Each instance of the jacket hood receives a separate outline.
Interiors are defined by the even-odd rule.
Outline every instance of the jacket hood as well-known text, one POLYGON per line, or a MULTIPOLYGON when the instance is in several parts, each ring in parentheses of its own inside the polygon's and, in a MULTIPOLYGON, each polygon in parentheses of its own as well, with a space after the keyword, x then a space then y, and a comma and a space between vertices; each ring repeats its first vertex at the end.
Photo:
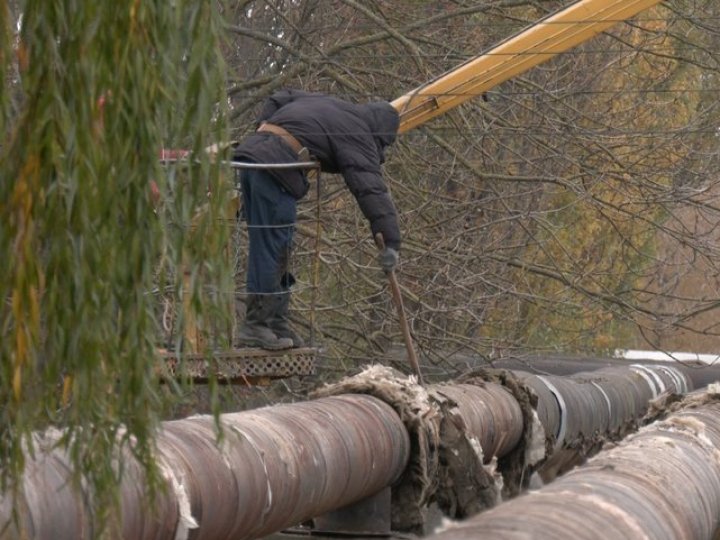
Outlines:
POLYGON ((383 101, 361 105, 365 119, 372 133, 382 157, 385 148, 393 143, 396 139, 400 121, 398 112, 390 103, 383 101))

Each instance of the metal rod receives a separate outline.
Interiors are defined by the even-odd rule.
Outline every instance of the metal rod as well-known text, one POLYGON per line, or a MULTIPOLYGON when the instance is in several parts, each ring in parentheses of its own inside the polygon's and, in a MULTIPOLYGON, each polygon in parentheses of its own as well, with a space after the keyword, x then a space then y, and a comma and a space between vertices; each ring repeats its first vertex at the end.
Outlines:
MULTIPOLYGON (((410 365, 420 385, 424 385, 423 377, 420 368, 413 344, 405 312, 402 296, 395 272, 394 270, 390 270, 387 274, 394 303, 396 307, 399 321, 410 365)), ((384 239, 381 233, 376 233, 375 238, 376 243, 381 252, 385 247, 384 239)))
POLYGON ((318 163, 316 170, 316 216, 314 246, 314 255, 312 273, 311 302, 310 309, 310 342, 311 346, 315 345, 316 314, 317 300, 320 276, 320 248, 322 231, 321 210, 321 168, 318 163))
MULTIPOLYGON (((279 163, 259 163, 231 161, 225 160, 221 160, 216 162, 234 169, 314 169, 318 168, 318 162, 313 161, 303 162, 279 163)), ((176 163, 183 164, 200 163, 196 160, 191 161, 187 159, 168 158, 159 160, 163 164, 167 164, 176 163)))

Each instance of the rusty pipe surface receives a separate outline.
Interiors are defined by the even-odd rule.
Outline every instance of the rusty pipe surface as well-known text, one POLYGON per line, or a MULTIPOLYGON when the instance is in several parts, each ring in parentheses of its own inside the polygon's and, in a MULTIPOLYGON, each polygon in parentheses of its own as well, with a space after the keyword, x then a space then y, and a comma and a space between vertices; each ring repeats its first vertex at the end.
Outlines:
MULTIPOLYGON (((144 478, 131 459, 121 489, 123 513, 121 524, 123 538, 216 538, 253 539, 353 503, 391 484, 404 470, 411 450, 407 431, 400 418, 387 403, 366 395, 352 394, 347 386, 344 394, 296 404, 222 415, 226 438, 220 447, 216 444, 213 418, 202 416, 164 423, 158 439, 158 462, 169 489, 149 509, 143 504, 144 478)), ((537 413, 549 438, 556 441, 556 449, 637 418, 646 409, 648 400, 667 390, 687 391, 690 383, 666 366, 656 369, 645 366, 577 375, 573 378, 555 378, 515 373, 538 394, 537 413)), ((16 505, 28 538, 93 538, 92 522, 79 494, 70 489, 70 460, 57 449, 30 460, 24 483, 24 498, 16 505)), ((433 389, 453 401, 466 433, 479 441, 485 461, 513 450, 524 427, 518 404, 506 388, 489 383, 436 385, 433 389)), ((0 498, 0 525, 10 514, 9 500, 0 498)), ((18 538, 20 533, 11 527, 0 531, 0 539, 18 538)))
POLYGON ((505 503, 430 538, 434 540, 496 539, 601 540, 608 539, 699 540, 715 538, 720 510, 720 404, 716 393, 704 404, 694 404, 640 430, 612 449, 601 453, 587 463, 539 490, 505 503))
POLYGON ((477 439, 482 449, 485 462, 489 461, 494 456, 504 456, 518 444, 523 431, 523 422, 522 411, 517 401, 506 388, 496 384, 489 384, 481 386, 469 384, 445 384, 432 386, 432 390, 451 399, 457 404, 459 416, 462 418, 468 433, 477 439))
MULTIPOLYGON (((538 395, 537 413, 545 431, 545 438, 550 449, 546 458, 535 470, 544 482, 552 481, 600 450, 604 442, 618 440, 636 430, 640 421, 647 411, 651 400, 667 392, 683 394, 693 389, 692 380, 681 370, 667 365, 630 365, 625 367, 614 367, 563 377, 546 375, 542 376, 518 372, 513 372, 538 395)), ((512 492, 517 493, 521 487, 508 482, 512 492)))
POLYGON ((616 431, 628 422, 638 419, 644 414, 651 400, 666 392, 683 394, 693 389, 692 380, 681 370, 670 366, 632 365, 625 367, 613 367, 564 377, 547 375, 543 376, 520 372, 514 372, 520 380, 532 388, 538 396, 537 412, 549 437, 553 438, 559 446, 582 437, 589 437, 594 434, 616 431))
MULTIPOLYGON (((670 366, 634 366, 613 367, 566 377, 536 375, 524 372, 512 372, 516 377, 534 391, 537 396, 537 413, 547 439, 551 440, 555 449, 574 444, 580 440, 620 433, 623 428, 640 419, 647 410, 650 401, 666 391, 682 394, 692 390, 692 381, 683 371, 670 366)), ((523 433, 523 415, 517 400, 505 387, 491 383, 479 385, 451 383, 432 385, 432 391, 447 397, 456 403, 467 433, 476 438, 481 445, 486 462, 494 456, 502 457, 515 448, 523 433)))
POLYGON ((461 379, 464 383, 437 384, 428 388, 432 400, 439 404, 443 417, 440 425, 441 441, 439 453, 441 482, 436 497, 441 510, 453 518, 466 517, 498 503, 499 489, 482 492, 490 481, 480 472, 475 480, 469 481, 470 471, 478 471, 477 464, 490 465, 494 458, 498 459, 498 471, 503 477, 503 496, 514 496, 527 487, 534 476, 545 482, 552 480, 599 451, 605 442, 618 440, 636 429, 647 411, 651 400, 666 392, 686 393, 693 384, 681 371, 668 366, 628 366, 577 374, 571 377, 539 376, 521 372, 511 372, 481 371, 461 379), (482 450, 475 459, 463 439, 473 444, 473 438, 482 450), (476 491, 476 500, 465 497, 467 491, 476 491), (526 386, 518 385, 512 381, 521 381, 526 386))
MULTIPOLYGON (((200 416, 164 423, 158 438, 158 463, 168 488, 151 507, 143 500, 143 480, 138 467, 130 459, 121 486, 122 511, 121 536, 127 539, 226 539, 239 540, 257 538, 373 495, 395 481, 405 468, 410 450, 408 434, 398 415, 382 401, 367 395, 345 395, 288 405, 282 405, 220 416, 225 434, 222 444, 217 445, 213 417, 200 416)), ((21 531, 13 525, 1 528, 9 520, 12 510, 10 498, 0 499, 0 536, 3 540, 18 538, 64 540, 88 539, 96 537, 81 494, 71 488, 69 459, 62 452, 55 450, 30 460, 23 487, 23 496, 16 506, 20 519, 21 531)))

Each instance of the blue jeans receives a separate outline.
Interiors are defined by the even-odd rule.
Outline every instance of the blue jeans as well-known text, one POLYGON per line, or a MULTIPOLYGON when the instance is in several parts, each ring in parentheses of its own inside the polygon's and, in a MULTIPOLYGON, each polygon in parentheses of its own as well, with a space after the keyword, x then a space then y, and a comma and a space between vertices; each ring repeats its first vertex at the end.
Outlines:
POLYGON ((292 247, 296 216, 296 201, 267 171, 259 169, 246 169, 241 172, 241 185, 244 207, 243 212, 248 227, 249 247, 247 277, 247 292, 264 294, 282 292, 288 289, 287 279, 289 262, 292 247))

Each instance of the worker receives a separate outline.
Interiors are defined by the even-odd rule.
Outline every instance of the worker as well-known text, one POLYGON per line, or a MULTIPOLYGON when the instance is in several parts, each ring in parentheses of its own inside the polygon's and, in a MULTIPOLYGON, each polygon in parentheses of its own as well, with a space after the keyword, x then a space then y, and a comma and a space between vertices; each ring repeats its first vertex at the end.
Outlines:
POLYGON ((399 114, 387 101, 356 104, 327 95, 285 88, 275 93, 264 103, 256 123, 256 130, 234 149, 234 161, 258 164, 257 168, 242 170, 240 181, 243 199, 243 213, 248 226, 249 246, 246 293, 246 318, 238 333, 240 345, 275 350, 304 346, 303 340, 289 325, 288 313, 291 288, 296 280, 288 269, 296 217, 296 202, 305 196, 310 186, 305 171, 299 168, 277 169, 263 169, 262 164, 305 162, 311 158, 318 161, 323 172, 340 173, 369 223, 372 235, 382 234, 385 246, 379 257, 380 266, 388 273, 398 264, 401 240, 396 209, 382 176, 381 168, 386 147, 394 142, 399 125, 399 114))

